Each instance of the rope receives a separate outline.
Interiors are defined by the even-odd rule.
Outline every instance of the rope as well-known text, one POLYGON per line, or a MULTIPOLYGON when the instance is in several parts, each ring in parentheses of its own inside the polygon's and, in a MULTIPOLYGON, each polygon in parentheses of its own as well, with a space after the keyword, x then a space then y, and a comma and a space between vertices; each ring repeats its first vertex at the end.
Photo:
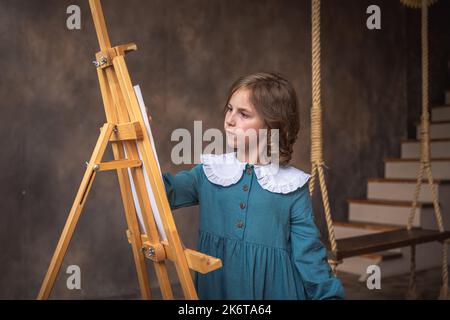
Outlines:
POLYGON ((319 182, 323 203, 329 239, 331 247, 331 251, 334 257, 329 261, 334 274, 336 274, 336 268, 339 263, 336 259, 337 255, 337 246, 331 214, 326 183, 323 171, 325 164, 323 160, 322 118, 321 99, 321 63, 320 59, 321 53, 320 28, 320 10, 321 0, 312 0, 311 12, 312 18, 312 97, 311 120, 311 164, 312 162, 311 178, 309 188, 311 197, 314 192, 314 188, 317 174, 319 177, 319 182))
MULTIPOLYGON (((409 217, 407 226, 407 230, 411 230, 416 211, 418 200, 423 179, 425 173, 432 193, 432 200, 439 232, 444 232, 444 226, 436 189, 431 171, 430 154, 429 116, 429 76, 428 21, 428 13, 427 0, 422 0, 421 30, 422 60, 422 110, 420 132, 421 145, 420 150, 420 166, 417 179, 412 206, 409 217)), ((449 299, 448 276, 448 268, 447 264, 448 258, 448 240, 443 242, 442 249, 442 284, 439 299, 449 299)), ((410 287, 408 296, 415 296, 415 247, 411 249, 411 270, 410 287)))
POLYGON ((416 258, 415 260, 416 253, 416 249, 415 245, 413 245, 410 252, 411 256, 410 257, 411 261, 410 266, 410 276, 409 287, 407 297, 407 299, 411 300, 415 300, 419 298, 418 297, 416 289, 416 258))

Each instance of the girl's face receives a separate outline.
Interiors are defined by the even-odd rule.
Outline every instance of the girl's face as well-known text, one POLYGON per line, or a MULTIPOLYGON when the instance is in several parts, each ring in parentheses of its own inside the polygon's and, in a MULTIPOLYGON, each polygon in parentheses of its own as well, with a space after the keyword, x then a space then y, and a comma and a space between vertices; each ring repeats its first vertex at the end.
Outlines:
POLYGON ((250 91, 244 88, 240 88, 234 93, 230 99, 225 116, 224 127, 226 134, 227 143, 231 148, 237 148, 238 136, 245 134, 245 144, 248 146, 249 130, 255 130, 255 134, 258 135, 260 129, 267 128, 261 115, 257 111, 250 101, 249 99, 250 91))

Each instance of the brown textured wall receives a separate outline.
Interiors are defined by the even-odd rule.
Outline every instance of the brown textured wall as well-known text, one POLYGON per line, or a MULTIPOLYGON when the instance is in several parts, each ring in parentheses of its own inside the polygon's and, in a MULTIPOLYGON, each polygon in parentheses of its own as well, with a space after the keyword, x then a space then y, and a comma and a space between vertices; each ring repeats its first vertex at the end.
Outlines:
MULTIPOLYGON (((86 1, 26 0, 0 0, 0 41, 3 45, 0 62, 0 116, 1 148, 0 166, 0 298, 35 298, 82 176, 84 167, 98 135, 98 129, 105 120, 96 74, 90 62, 99 47, 86 1), (82 11, 82 31, 70 31, 65 27, 66 9, 69 4, 79 4, 82 11)), ((126 57, 132 79, 141 85, 145 101, 154 119, 153 130, 162 170, 174 172, 191 166, 174 166, 170 160, 170 150, 177 143, 169 141, 173 129, 183 127, 193 131, 193 120, 202 120, 204 129, 223 126, 219 111, 223 104, 228 86, 240 75, 261 70, 275 70, 283 73, 295 84, 301 105, 301 134, 295 150, 293 164, 309 173, 310 39, 310 1, 264 0, 171 0, 131 1, 104 0, 104 9, 113 45, 135 41, 140 49, 126 57)), ((399 155, 399 139, 407 135, 407 39, 418 35, 407 31, 407 24, 413 14, 393 0, 324 0, 323 4, 322 53, 325 158, 330 169, 327 173, 330 199, 335 219, 346 219, 346 197, 365 197, 366 178, 383 175, 382 157, 399 155), (379 4, 382 11, 382 31, 368 31, 365 26, 367 5, 379 4)), ((125 235, 126 226, 115 173, 103 173, 98 175, 65 260, 53 294, 54 298, 99 298, 134 297, 139 292, 131 253, 125 235), (82 272, 82 291, 70 291, 65 288, 66 268, 72 264, 80 265, 82 272)), ((189 247, 195 247, 198 227, 196 207, 177 210, 174 215, 184 243, 189 247)), ((317 216, 322 212, 319 202, 315 199, 317 216)))
MULTIPOLYGON (((443 105, 445 98, 445 91, 450 88, 450 67, 449 63, 450 51, 450 1, 439 1, 429 9, 429 52, 430 58, 429 69, 429 78, 430 76, 429 88, 430 106, 443 105)), ((419 37, 421 25, 421 14, 420 10, 409 10, 406 19, 407 28, 406 43, 407 51, 406 55, 407 59, 407 86, 408 124, 408 138, 416 138, 416 123, 420 122, 420 117, 422 104, 421 95, 421 42, 419 37)))

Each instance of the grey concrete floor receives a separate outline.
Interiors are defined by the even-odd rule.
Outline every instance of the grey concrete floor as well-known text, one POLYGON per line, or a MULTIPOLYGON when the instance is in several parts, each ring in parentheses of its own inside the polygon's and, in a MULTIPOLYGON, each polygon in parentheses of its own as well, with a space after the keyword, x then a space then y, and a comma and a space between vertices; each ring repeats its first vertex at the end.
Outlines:
MULTIPOLYGON (((381 278, 381 288, 369 290, 365 281, 363 282, 358 281, 358 276, 341 272, 338 276, 340 277, 345 289, 348 300, 394 300, 405 299, 408 290, 409 282, 409 274, 385 278, 381 278)), ((424 271, 416 272, 416 290, 419 299, 433 300, 438 298, 442 281, 441 280, 441 268, 435 268, 424 271)))
MULTIPOLYGON (((341 272, 338 276, 341 280, 344 286, 346 294, 348 300, 404 300, 408 291, 409 279, 409 274, 385 278, 381 278, 381 288, 369 290, 365 281, 363 282, 358 281, 358 276, 352 274, 341 272)), ((434 300, 438 298, 441 285, 441 268, 434 268, 425 271, 421 271, 416 273, 417 293, 419 299, 434 300)), ((180 286, 173 286, 174 295, 178 299, 182 299, 183 295, 180 286)), ((154 299, 162 299, 158 291, 153 289, 154 299)))

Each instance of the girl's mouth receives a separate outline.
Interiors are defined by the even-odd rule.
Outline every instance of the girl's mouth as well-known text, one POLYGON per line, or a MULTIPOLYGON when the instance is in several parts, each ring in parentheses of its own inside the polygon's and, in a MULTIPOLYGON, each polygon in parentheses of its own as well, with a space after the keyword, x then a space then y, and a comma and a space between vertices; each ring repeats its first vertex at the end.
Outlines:
POLYGON ((224 130, 227 131, 225 132, 232 135, 236 135, 237 134, 233 132, 228 130, 224 130))

